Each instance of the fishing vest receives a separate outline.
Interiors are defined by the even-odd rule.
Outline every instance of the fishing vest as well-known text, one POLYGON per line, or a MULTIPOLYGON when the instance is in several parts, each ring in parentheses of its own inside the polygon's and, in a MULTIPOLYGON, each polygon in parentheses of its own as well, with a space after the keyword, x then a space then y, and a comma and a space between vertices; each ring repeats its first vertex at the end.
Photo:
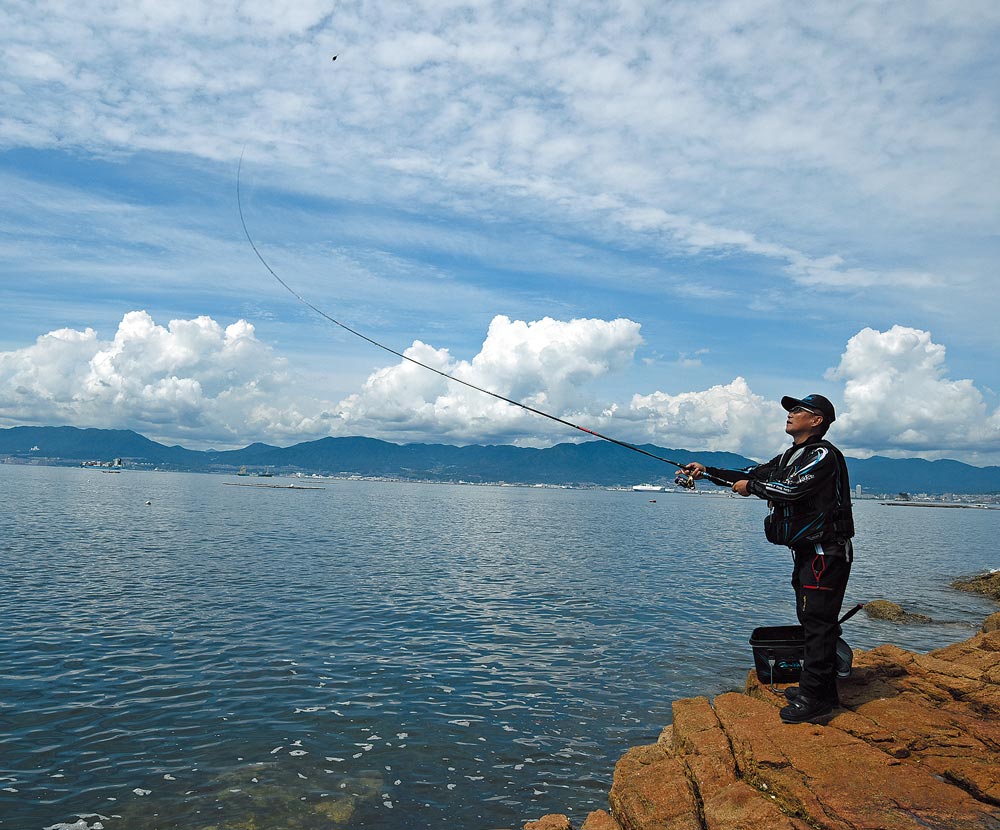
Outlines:
POLYGON ((822 439, 788 449, 778 460, 776 466, 766 471, 765 481, 783 481, 805 453, 816 447, 824 447, 833 455, 836 465, 836 474, 812 496, 794 501, 769 501, 769 512, 764 521, 765 536, 771 543, 792 547, 803 544, 840 541, 852 538, 855 532, 851 502, 849 478, 845 459, 840 450, 828 441, 822 439))

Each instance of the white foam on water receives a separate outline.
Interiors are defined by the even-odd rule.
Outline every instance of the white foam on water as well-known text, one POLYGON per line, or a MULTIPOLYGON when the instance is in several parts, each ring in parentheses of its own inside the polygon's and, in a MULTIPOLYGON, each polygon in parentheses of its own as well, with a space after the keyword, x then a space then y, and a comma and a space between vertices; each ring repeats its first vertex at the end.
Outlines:
POLYGON ((309 754, 307 751, 299 749, 295 750, 291 750, 289 753, 290 756, 297 757, 304 756, 309 754))
POLYGON ((92 814, 77 814, 78 821, 71 823, 58 823, 44 828, 44 830, 103 830, 104 826, 103 822, 109 820, 109 817, 94 813, 92 814), (96 819, 93 824, 88 823, 90 819, 96 819))
POLYGON ((140 788, 135 788, 131 791, 135 794, 139 796, 145 796, 149 795, 153 791, 149 790, 140 788))

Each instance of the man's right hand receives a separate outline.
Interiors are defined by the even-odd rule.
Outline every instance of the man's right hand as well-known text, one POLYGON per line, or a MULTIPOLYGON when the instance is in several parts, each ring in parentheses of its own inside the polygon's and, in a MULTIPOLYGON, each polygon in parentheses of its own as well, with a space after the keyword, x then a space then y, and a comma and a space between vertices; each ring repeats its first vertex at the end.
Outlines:
POLYGON ((700 479, 706 470, 706 466, 698 462, 691 462, 681 468, 685 473, 695 479, 700 479))

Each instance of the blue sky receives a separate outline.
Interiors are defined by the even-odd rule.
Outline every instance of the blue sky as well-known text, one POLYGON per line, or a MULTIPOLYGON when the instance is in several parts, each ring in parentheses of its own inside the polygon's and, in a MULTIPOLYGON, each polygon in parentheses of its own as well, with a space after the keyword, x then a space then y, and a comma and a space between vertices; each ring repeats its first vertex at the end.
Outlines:
POLYGON ((1000 463, 1000 408, 996 328, 1000 149, 997 6, 974 2, 836 4, 824 10, 793 2, 525 4, 431 2, 399 4, 129 2, 4 4, 0 23, 0 425, 45 424, 133 428, 158 440, 204 448, 360 434, 397 441, 545 445, 579 435, 397 360, 314 316, 269 276, 243 236, 236 203, 236 170, 243 152, 242 201, 250 232, 270 265, 306 299, 370 337, 478 384, 625 440, 768 457, 785 443, 780 395, 822 392, 839 406, 834 438, 850 453, 957 458, 979 464, 1000 463))

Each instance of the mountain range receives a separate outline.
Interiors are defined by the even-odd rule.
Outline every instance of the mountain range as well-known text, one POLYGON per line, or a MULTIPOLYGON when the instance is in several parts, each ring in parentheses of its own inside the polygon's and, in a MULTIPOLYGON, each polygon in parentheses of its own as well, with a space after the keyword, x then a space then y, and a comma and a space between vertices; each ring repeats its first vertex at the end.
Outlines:
MULTIPOLYGON (((234 472, 241 467, 285 473, 349 475, 423 480, 590 486, 627 486, 639 483, 672 484, 675 468, 605 441, 560 444, 542 449, 497 445, 456 446, 436 444, 399 444, 363 437, 332 437, 281 447, 256 442, 236 451, 195 450, 160 444, 130 430, 84 429, 72 427, 20 427, 0 429, 0 459, 21 463, 76 464, 120 458, 132 467, 211 472, 234 472)), ((877 456, 866 459, 847 458, 852 483, 868 493, 1000 494, 1000 467, 976 467, 952 460, 892 459, 877 456)), ((738 454, 659 447, 647 444, 640 447, 656 455, 683 463, 695 459, 716 467, 740 469, 757 463, 738 454)))

